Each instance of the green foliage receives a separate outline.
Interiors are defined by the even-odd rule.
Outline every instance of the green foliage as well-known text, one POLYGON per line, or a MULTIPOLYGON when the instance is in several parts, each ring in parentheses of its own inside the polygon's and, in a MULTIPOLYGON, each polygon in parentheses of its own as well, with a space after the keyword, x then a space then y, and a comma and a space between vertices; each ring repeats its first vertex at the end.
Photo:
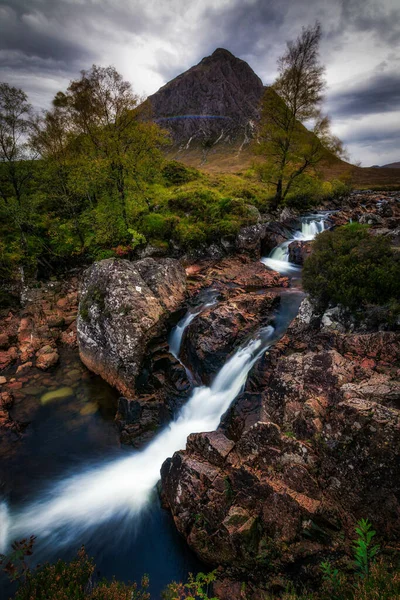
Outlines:
POLYGON ((144 235, 132 228, 128 228, 128 232, 132 237, 132 239, 130 243, 130 246, 132 250, 146 243, 146 239, 144 235))
POLYGON ((303 273, 303 284, 305 289, 323 310, 330 304, 343 306, 355 313, 369 305, 386 305, 400 297, 400 258, 391 248, 389 240, 380 235, 374 236, 370 235, 366 226, 355 223, 338 228, 333 231, 326 231, 319 235, 313 243, 313 253, 305 262, 303 273))
POLYGON ((264 180, 273 186, 275 193, 271 208, 275 208, 288 197, 297 181, 307 173, 315 173, 318 164, 330 153, 338 155, 342 154, 342 143, 329 133, 329 118, 322 115, 320 106, 323 98, 322 92, 325 84, 323 75, 325 70, 319 61, 319 44, 321 36, 321 27, 317 22, 314 27, 303 28, 302 33, 295 41, 288 42, 286 52, 278 60, 278 76, 274 84, 265 91, 262 106, 260 134, 255 147, 257 153, 266 157, 266 163, 262 166, 264 180), (303 124, 313 123, 313 132, 309 131, 303 124))
POLYGON ((173 160, 165 163, 162 169, 162 174, 165 181, 167 185, 181 185, 197 179, 201 176, 199 171, 193 168, 188 167, 177 161, 173 160))
POLYGON ((12 552, 8 556, 0 555, 0 565, 11 580, 18 582, 18 588, 13 600, 151 600, 148 591, 149 581, 147 576, 143 576, 140 588, 136 583, 128 585, 117 581, 108 582, 104 580, 94 585, 92 579, 95 570, 95 566, 92 559, 89 559, 83 546, 72 561, 68 562, 60 560, 53 564, 46 563, 33 569, 28 564, 27 557, 32 556, 35 537, 31 536, 29 540, 25 539, 12 544, 12 552))
POLYGON ((200 573, 195 577, 190 573, 188 582, 185 584, 173 582, 167 586, 167 588, 162 595, 163 600, 218 600, 218 598, 209 596, 210 585, 216 578, 216 571, 206 574, 200 573))
POLYGON ((319 205, 327 200, 337 199, 348 195, 352 188, 346 183, 340 180, 324 181, 317 177, 308 174, 304 174, 296 179, 284 201, 285 206, 291 207, 301 211, 309 210, 319 205))
POLYGON ((338 569, 334 568, 328 561, 321 563, 320 567, 323 575, 323 581, 326 587, 329 591, 333 600, 341 600, 342 596, 342 592, 344 583, 344 576, 340 573, 338 569))
POLYGON ((361 577, 368 577, 370 570, 371 561, 374 561, 375 558, 380 549, 379 545, 373 545, 372 540, 376 534, 368 520, 361 519, 357 524, 356 531, 357 537, 353 544, 355 568, 361 577))

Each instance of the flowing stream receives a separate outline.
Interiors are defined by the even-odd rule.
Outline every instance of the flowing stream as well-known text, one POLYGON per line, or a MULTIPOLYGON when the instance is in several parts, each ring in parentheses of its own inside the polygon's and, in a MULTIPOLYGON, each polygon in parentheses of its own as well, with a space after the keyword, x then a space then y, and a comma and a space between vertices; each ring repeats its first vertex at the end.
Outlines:
MULTIPOLYGON (((152 597, 157 597, 168 582, 175 578, 185 578, 189 570, 195 570, 201 567, 175 531, 169 513, 161 510, 156 489, 162 463, 176 451, 184 448, 189 434, 215 430, 223 414, 243 388, 250 370, 262 353, 282 335, 297 312, 302 296, 299 291, 290 291, 281 297, 281 305, 273 326, 262 329, 229 358, 209 387, 199 386, 194 388, 188 400, 174 420, 141 451, 126 450, 106 461, 97 461, 78 466, 74 471, 52 479, 52 484, 45 483, 32 498, 16 504, 0 503, 0 551, 5 551, 12 541, 30 535, 38 536, 34 557, 40 561, 72 556, 84 542, 89 554, 94 555, 98 567, 104 576, 113 576, 125 580, 140 579, 141 573, 150 573, 152 597)), ((212 290, 199 307, 192 308, 171 332, 169 339, 171 353, 178 357, 183 334, 186 328, 198 314, 216 302, 216 294, 212 290)), ((294 239, 311 239, 326 226, 322 215, 313 215, 302 220, 302 230, 294 239)), ((277 248, 263 262, 268 266, 284 272, 290 264, 286 258, 288 241, 277 248)))
POLYGON ((301 227, 294 234, 292 238, 282 243, 272 250, 268 257, 261 258, 261 262, 268 267, 285 275, 294 276, 302 270, 298 265, 289 262, 289 245, 295 241, 311 241, 327 227, 327 213, 317 213, 301 217, 300 221, 301 227))

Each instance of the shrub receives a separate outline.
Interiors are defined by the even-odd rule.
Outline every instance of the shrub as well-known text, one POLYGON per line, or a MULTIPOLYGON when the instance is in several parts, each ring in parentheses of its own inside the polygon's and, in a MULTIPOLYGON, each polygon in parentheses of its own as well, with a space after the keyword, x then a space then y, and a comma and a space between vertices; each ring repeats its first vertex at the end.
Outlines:
POLYGON ((313 243, 313 253, 305 262, 303 273, 303 284, 305 289, 317 303, 322 310, 331 304, 343 306, 351 310, 355 314, 368 305, 387 305, 400 296, 400 256, 392 250, 388 239, 381 236, 373 236, 369 234, 367 227, 357 224, 351 224, 339 228, 333 231, 326 231, 319 235, 313 243))
POLYGON ((174 239, 185 249, 190 249, 197 248, 198 246, 207 242, 207 234, 203 223, 192 223, 185 219, 181 219, 181 220, 176 227, 174 233, 174 239))
POLYGON ((12 581, 18 581, 18 589, 13 600, 150 600, 150 596, 147 590, 149 583, 147 576, 143 576, 140 588, 136 583, 126 584, 116 581, 109 582, 104 580, 94 586, 92 578, 95 568, 93 560, 89 559, 83 547, 70 563, 60 560, 53 564, 40 565, 32 570, 28 566, 26 557, 32 555, 32 549, 35 539, 33 536, 28 540, 13 543, 13 553, 9 556, 0 555, 0 564, 4 564, 4 569, 12 581))
POLYGON ((196 169, 188 167, 177 161, 168 161, 162 169, 162 174, 167 184, 172 185, 181 185, 189 182, 199 178, 201 174, 196 169))
POLYGON ((145 235, 148 240, 158 239, 167 241, 171 238, 172 232, 175 226, 179 221, 179 217, 169 214, 156 213, 152 212, 142 217, 139 225, 141 232, 145 235))

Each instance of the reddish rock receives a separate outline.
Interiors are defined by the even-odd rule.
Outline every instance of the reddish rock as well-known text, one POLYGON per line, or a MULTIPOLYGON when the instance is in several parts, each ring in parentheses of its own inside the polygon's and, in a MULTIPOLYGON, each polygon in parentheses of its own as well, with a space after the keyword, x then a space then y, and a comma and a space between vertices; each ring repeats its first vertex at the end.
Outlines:
POLYGON ((20 381, 11 381, 13 382, 9 382, 6 386, 8 390, 18 390, 22 388, 23 387, 23 383, 20 381))
POLYGON ((16 374, 19 374, 24 373, 24 372, 32 367, 32 362, 27 362, 23 364, 22 364, 17 367, 16 374))
POLYGON ((18 353, 17 348, 13 346, 8 349, 9 350, 4 351, 0 351, 0 370, 4 369, 10 365, 15 361, 16 361, 18 357, 18 353))
POLYGON ((59 360, 59 355, 56 349, 48 345, 46 345, 39 350, 36 354, 36 367, 41 368, 39 369, 46 370, 55 365, 59 360))
POLYGON ((353 538, 354 524, 359 518, 369 518, 389 545, 395 543, 400 533, 400 430, 399 333, 387 332, 349 334, 319 331, 313 320, 297 319, 284 338, 264 355, 252 370, 244 391, 235 401, 224 417, 217 433, 196 434, 189 437, 186 450, 178 452, 162 466, 162 488, 165 501, 172 511, 176 525, 189 544, 202 559, 220 568, 218 590, 228 598, 226 574, 233 587, 245 578, 249 586, 249 597, 256 599, 272 573, 307 572, 307 577, 319 577, 318 569, 314 569, 326 554, 345 555, 353 538))
POLYGON ((69 304, 69 302, 68 298, 60 298, 56 303, 57 307, 65 309, 69 304))
POLYGON ((256 294, 244 293, 233 297, 228 300, 206 310, 194 319, 187 329, 182 342, 181 355, 184 364, 205 383, 209 383, 213 376, 225 362, 227 358, 243 340, 260 327, 264 326, 270 322, 275 308, 279 302, 278 296, 272 293, 266 294, 256 294))
POLYGON ((1 333, 0 336, 0 349, 2 350, 6 350, 9 348, 10 344, 10 338, 8 334, 6 333, 1 333))

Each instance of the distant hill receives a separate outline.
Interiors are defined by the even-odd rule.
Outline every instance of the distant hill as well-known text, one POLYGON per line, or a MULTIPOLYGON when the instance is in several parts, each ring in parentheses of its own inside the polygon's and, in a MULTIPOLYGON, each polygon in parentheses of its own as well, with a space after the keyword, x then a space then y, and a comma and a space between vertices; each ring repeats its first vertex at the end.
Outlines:
MULTIPOLYGON (((274 90, 263 85, 261 80, 246 62, 236 57, 226 49, 218 48, 210 56, 203 58, 200 62, 169 82, 148 98, 147 102, 151 104, 153 119, 170 132, 173 144, 165 151, 168 157, 210 172, 236 172, 249 169, 256 159, 250 144, 256 135, 260 112, 261 99, 266 91, 275 95, 274 90)), ((400 167, 400 162, 377 169, 372 167, 368 169, 353 166, 328 154, 324 169, 327 179, 350 174, 358 186, 400 183, 400 174, 394 174, 393 167, 400 167)))
POLYGON ((394 163, 387 164, 382 166, 381 168, 397 168, 395 169, 400 168, 400 162, 392 162, 394 163))

